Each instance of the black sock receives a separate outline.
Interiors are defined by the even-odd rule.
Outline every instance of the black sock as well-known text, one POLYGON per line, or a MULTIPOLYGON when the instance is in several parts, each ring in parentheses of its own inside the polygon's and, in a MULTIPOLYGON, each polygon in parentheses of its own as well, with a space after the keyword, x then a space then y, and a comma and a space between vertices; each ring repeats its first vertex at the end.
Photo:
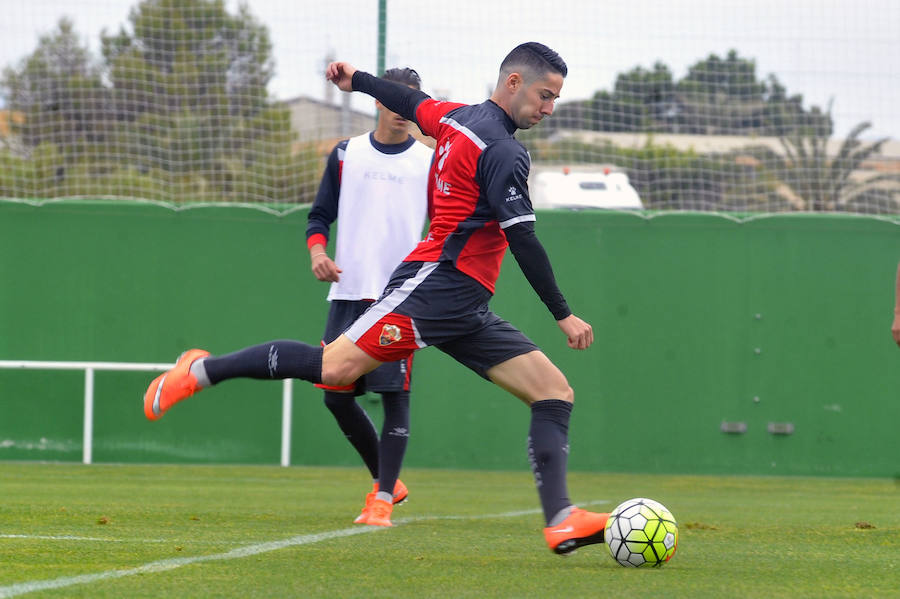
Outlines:
POLYGON ((379 449, 377 432, 374 425, 366 412, 357 402, 352 394, 329 391, 325 391, 324 398, 325 404, 334 416, 342 432, 361 457, 369 470, 373 479, 379 479, 379 449))
POLYGON ((319 346, 311 346, 301 342, 289 340, 279 340, 245 348, 236 352, 222 356, 205 358, 203 364, 211 384, 215 384, 223 380, 242 377, 257 379, 277 379, 296 378, 315 383, 321 383, 322 358, 323 348, 319 346))
POLYGON ((559 512, 571 504, 568 495, 566 476, 569 447, 568 438, 568 428, 572 406, 570 402, 552 399, 531 403, 532 414, 528 442, 528 455, 547 524, 559 512))
POLYGON ((384 419, 381 437, 379 467, 380 472, 379 481, 379 491, 393 493, 395 483, 399 475, 409 438, 409 391, 404 391, 382 393, 382 400, 384 412, 384 419))

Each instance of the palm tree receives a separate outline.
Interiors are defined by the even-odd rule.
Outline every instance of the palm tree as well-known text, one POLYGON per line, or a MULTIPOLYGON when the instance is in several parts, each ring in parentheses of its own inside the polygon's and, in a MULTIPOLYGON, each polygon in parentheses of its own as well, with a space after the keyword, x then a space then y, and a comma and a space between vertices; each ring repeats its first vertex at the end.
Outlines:
MULTIPOLYGON (((871 122, 862 122, 855 126, 840 145, 837 155, 832 158, 827 155, 828 133, 818 128, 810 129, 797 128, 791 135, 779 137, 785 155, 775 159, 774 163, 778 165, 780 184, 775 192, 789 201, 796 209, 812 211, 830 211, 846 209, 849 202, 860 195, 877 189, 886 181, 900 182, 900 176, 893 174, 880 174, 863 179, 851 177, 865 161, 878 153, 889 138, 883 138, 867 144, 860 140, 858 136, 871 127, 871 122)), ((831 106, 829 105, 827 122, 831 121, 831 106)))

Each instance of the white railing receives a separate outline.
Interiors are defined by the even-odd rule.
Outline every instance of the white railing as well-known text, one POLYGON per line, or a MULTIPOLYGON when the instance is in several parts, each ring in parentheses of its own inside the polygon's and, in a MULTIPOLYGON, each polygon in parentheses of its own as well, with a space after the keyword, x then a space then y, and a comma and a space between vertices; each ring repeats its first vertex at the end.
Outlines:
MULTIPOLYGON (((173 364, 116 362, 4 360, 0 360, 0 369, 59 370, 83 370, 85 374, 84 383, 83 463, 92 464, 93 441, 94 377, 95 371, 134 371, 160 372, 172 369, 173 364)), ((282 427, 281 466, 290 466, 291 427, 293 379, 284 379, 282 397, 282 427)))

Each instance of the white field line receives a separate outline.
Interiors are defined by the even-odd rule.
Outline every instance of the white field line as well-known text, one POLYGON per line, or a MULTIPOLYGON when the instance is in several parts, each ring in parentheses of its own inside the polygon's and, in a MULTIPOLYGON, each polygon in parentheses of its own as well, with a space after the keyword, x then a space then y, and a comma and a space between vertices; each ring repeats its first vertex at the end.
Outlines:
MULTIPOLYGON (((304 535, 299 535, 278 541, 266 542, 244 546, 222 553, 200 556, 166 559, 147 563, 136 567, 54 579, 24 582, 0 587, 0 599, 10 598, 33 592, 67 587, 80 584, 86 584, 146 573, 162 572, 201 562, 230 560, 244 558, 290 547, 316 543, 322 541, 378 531, 387 529, 368 525, 304 535)), ((515 517, 540 513, 540 509, 533 509, 493 514, 467 516, 451 515, 424 516, 396 519, 392 522, 397 526, 420 521, 493 519, 515 517)), ((27 538, 63 540, 95 540, 108 541, 108 539, 92 539, 87 537, 0 535, 4 538, 27 538)), ((596 500, 581 504, 586 505, 609 503, 605 500, 596 500)))

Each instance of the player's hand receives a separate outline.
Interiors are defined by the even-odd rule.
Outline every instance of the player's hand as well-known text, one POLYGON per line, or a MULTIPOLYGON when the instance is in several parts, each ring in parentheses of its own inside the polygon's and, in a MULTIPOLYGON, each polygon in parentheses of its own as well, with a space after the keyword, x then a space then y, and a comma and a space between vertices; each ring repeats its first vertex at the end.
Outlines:
POLYGON ((334 84, 343 91, 349 92, 353 91, 352 86, 352 77, 357 69, 347 62, 331 62, 326 68, 326 79, 334 84))
POLYGON ((328 282, 339 282, 339 274, 343 271, 325 254, 319 254, 311 259, 311 269, 314 275, 319 281, 328 282))
POLYGON ((895 316, 892 325, 891 329, 894 341, 900 346, 900 313, 895 313, 895 316))
POLYGON ((593 342, 593 331, 591 325, 573 314, 561 320, 557 321, 559 327, 567 337, 568 346, 573 349, 583 350, 588 348, 593 342))

